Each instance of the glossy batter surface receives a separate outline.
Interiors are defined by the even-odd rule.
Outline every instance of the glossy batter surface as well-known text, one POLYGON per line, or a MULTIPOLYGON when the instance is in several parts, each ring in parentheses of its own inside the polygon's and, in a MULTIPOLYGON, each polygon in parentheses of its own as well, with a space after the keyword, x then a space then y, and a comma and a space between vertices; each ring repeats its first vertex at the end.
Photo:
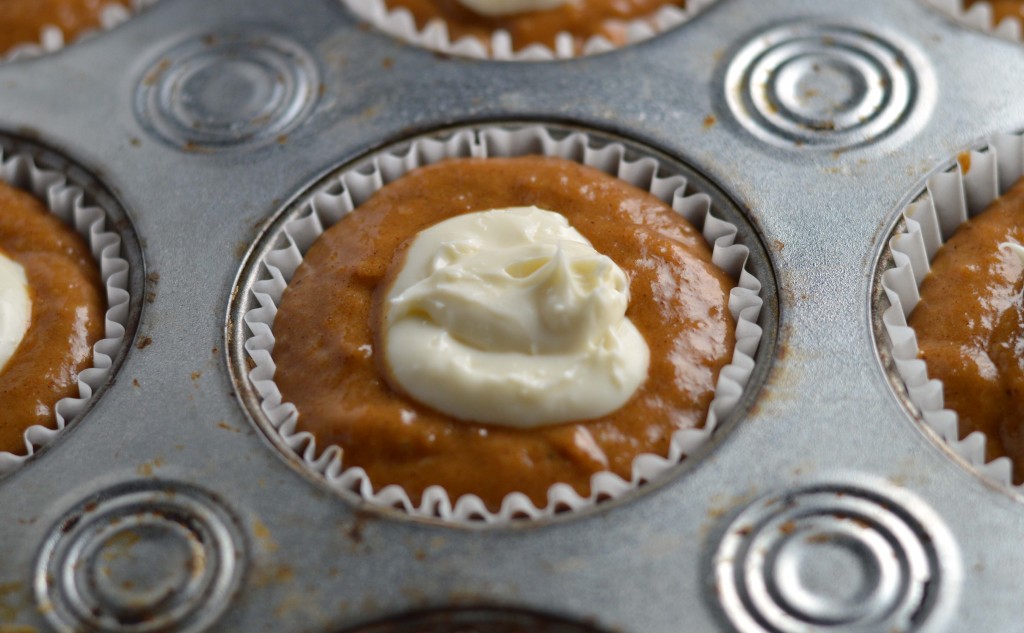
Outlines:
POLYGON ((489 43, 493 31, 508 30, 515 50, 537 43, 553 48, 556 34, 566 31, 574 36, 577 52, 581 50, 586 40, 597 35, 602 35, 615 44, 620 45, 626 43, 626 22, 651 16, 665 5, 685 6, 684 0, 571 0, 557 8, 496 17, 482 16, 466 8, 457 0, 384 0, 390 9, 402 7, 408 9, 421 29, 432 19, 441 19, 447 24, 450 38, 455 41, 468 36, 489 43))
POLYGON ((128 0, 0 0, 0 54, 19 44, 36 42, 40 41, 40 31, 45 26, 57 26, 64 32, 65 41, 69 41, 82 31, 98 27, 101 10, 104 5, 115 4, 128 5, 128 0))
POLYGON ((524 491, 540 508, 546 505, 546 490, 556 482, 566 482, 586 496, 592 473, 609 469, 628 480, 633 459, 640 453, 667 454, 671 434, 678 429, 702 426, 720 369, 730 360, 735 343, 734 324, 726 306, 733 281, 710 262, 710 249, 695 229, 656 198, 617 179, 567 160, 539 157, 511 159, 471 159, 444 162, 414 171, 388 186, 316 240, 284 294, 274 325, 276 380, 285 400, 299 408, 299 429, 314 433, 321 449, 334 443, 344 448, 344 466, 365 468, 377 490, 390 483, 404 486, 415 503, 428 485, 442 485, 454 500, 468 492, 478 495, 494 510, 509 492, 524 491), (404 249, 417 232, 453 215, 486 209, 534 205, 562 213, 600 252, 612 258, 630 277, 631 300, 627 314, 643 335, 652 353, 648 378, 625 406, 602 419, 526 431, 456 421, 405 398, 389 386, 377 339, 380 302, 403 259, 404 249))
POLYGON ((0 182, 0 250, 23 266, 30 286, 33 305, 29 329, 13 356, 0 371, 0 451, 25 454, 23 431, 34 424, 52 427, 54 423, 53 407, 61 398, 78 396, 77 374, 92 365, 92 345, 102 337, 104 326, 104 304, 100 274, 96 263, 82 238, 47 210, 41 202, 31 195, 0 182))
POLYGON ((1001 242, 1024 244, 1024 181, 1019 181, 1009 192, 995 202, 982 214, 964 224, 936 255, 929 275, 921 285, 921 301, 909 318, 930 376, 943 382, 945 406, 958 413, 962 437, 973 431, 982 431, 988 438, 986 459, 1009 455, 1015 462, 1014 477, 1017 482, 1024 481, 1024 366, 1024 332, 1021 328, 1021 278, 1024 269, 1016 255, 998 248, 1001 242))

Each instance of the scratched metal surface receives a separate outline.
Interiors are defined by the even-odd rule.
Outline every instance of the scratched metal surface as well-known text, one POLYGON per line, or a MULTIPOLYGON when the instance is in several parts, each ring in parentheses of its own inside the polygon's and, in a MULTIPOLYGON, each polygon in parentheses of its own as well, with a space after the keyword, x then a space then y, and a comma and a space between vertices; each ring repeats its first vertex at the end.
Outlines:
POLYGON ((51 56, 0 66, 0 129, 7 145, 47 147, 91 172, 123 206, 141 246, 135 264, 143 302, 133 345, 111 383, 84 418, 28 464, 0 481, 0 631, 447 631, 586 630, 658 633, 681 631, 1011 631, 1020 629, 1021 596, 1015 582, 1024 571, 1024 505, 957 462, 914 421, 888 383, 871 329, 874 267, 902 204, 921 190, 926 175, 993 133, 1024 128, 1024 49, 961 27, 913 0, 723 0, 688 24, 638 46, 569 62, 507 64, 440 57, 364 27, 334 0, 166 0, 120 28, 51 56), (273 217, 321 175, 386 143, 445 126, 508 119, 557 122, 618 135, 663 152, 703 174, 743 209, 769 254, 779 288, 766 288, 766 372, 740 417, 721 431, 710 451, 627 498, 557 520, 495 528, 457 528, 357 506, 297 470, 247 416, 227 367, 239 359, 229 307, 247 252, 273 217), (217 52, 242 84, 226 93, 201 75, 191 84, 207 118, 186 129, 197 105, 187 100, 161 109, 161 76, 201 57, 205 46, 217 52), (387 622, 406 613, 459 606, 485 609, 387 622), (283 94, 257 79, 267 68, 285 75, 283 94), (238 106, 252 107, 256 117, 237 121, 238 106), (554 619, 542 626, 523 612, 547 614, 554 619), (785 66, 768 87, 760 74, 785 66), (255 106, 275 99, 282 101, 265 113, 255 106), (229 66, 258 50, 251 65, 229 66))

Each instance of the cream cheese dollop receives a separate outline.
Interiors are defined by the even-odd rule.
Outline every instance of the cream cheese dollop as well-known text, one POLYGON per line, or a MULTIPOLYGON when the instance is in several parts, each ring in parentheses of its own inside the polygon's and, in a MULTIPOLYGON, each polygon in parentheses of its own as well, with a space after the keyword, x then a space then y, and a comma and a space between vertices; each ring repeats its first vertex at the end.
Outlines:
POLYGON ((32 301, 27 278, 23 267, 0 251, 0 371, 5 367, 21 343, 30 325, 32 306, 32 301))
POLYGON ((561 214, 531 206, 475 212, 450 218, 418 233, 409 247, 406 258, 385 300, 384 325, 385 360, 395 382, 413 398, 458 419, 523 428, 601 417, 623 406, 646 378, 650 351, 642 335, 625 315, 629 299, 628 277, 610 258, 600 253, 561 214))
POLYGON ((1024 246, 1014 243, 1010 242, 1000 243, 999 248, 1002 250, 1007 250, 1016 255, 1017 255, 1021 262, 1024 263, 1024 246))
POLYGON ((491 17, 509 15, 533 11, 553 9, 567 3, 568 0, 458 0, 462 5, 478 14, 491 17))

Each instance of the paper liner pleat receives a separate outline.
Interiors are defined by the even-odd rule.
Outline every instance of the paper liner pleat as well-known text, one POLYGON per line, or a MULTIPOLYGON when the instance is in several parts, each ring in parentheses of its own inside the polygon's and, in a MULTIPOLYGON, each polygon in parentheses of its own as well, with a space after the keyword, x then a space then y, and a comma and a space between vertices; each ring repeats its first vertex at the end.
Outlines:
POLYGON ((243 344, 255 365, 248 376, 261 399, 260 407, 286 446, 296 452, 308 468, 323 475, 332 486, 353 491, 371 503, 403 509, 410 514, 459 521, 503 522, 518 517, 541 517, 565 510, 574 510, 623 493, 657 477, 707 442, 718 424, 734 410, 750 378, 763 330, 756 324, 762 305, 760 281, 746 268, 750 250, 736 242, 737 227, 712 215, 710 197, 701 193, 686 195, 686 178, 658 175, 659 163, 651 157, 629 162, 622 144, 593 147, 583 132, 556 139, 541 125, 512 130, 495 128, 459 131, 446 140, 420 139, 401 149, 372 158, 372 168, 348 170, 312 198, 300 217, 286 223, 274 249, 260 262, 260 278, 250 289, 258 305, 242 317, 252 334, 243 344), (318 453, 314 435, 295 430, 299 415, 293 404, 284 402, 274 379, 276 368, 272 355, 275 340, 272 329, 280 298, 311 244, 327 229, 389 182, 416 168, 448 158, 517 156, 540 153, 569 159, 594 167, 650 192, 662 199, 698 229, 712 248, 712 260, 738 282, 729 297, 729 309, 736 322, 736 346, 731 363, 721 370, 704 428, 677 431, 672 438, 668 455, 642 454, 634 460, 629 482, 610 472, 598 472, 591 477, 592 494, 584 498, 564 482, 550 487, 545 508, 538 508, 522 492, 506 495, 498 512, 492 514, 478 496, 466 495, 453 502, 440 486, 427 487, 417 507, 402 488, 391 484, 376 491, 362 468, 343 468, 343 450, 333 445, 318 453))
POLYGON ((98 27, 82 31, 69 41, 63 30, 57 25, 45 25, 41 28, 38 42, 28 42, 15 46, 0 56, 0 63, 22 59, 28 59, 55 52, 74 42, 86 40, 123 23, 130 19, 133 14, 155 3, 158 0, 132 0, 130 7, 114 3, 107 3, 100 8, 99 21, 98 27))
POLYGON ((939 249, 967 219, 980 213, 1024 174, 1024 136, 1007 134, 993 137, 985 150, 971 152, 970 169, 964 175, 958 164, 952 171, 936 174, 928 179, 925 194, 908 206, 903 212, 906 228, 890 239, 889 248, 895 266, 882 273, 881 284, 890 305, 883 313, 883 323, 890 342, 893 361, 899 375, 905 383, 910 400, 917 408, 924 423, 939 435, 954 453, 964 459, 983 475, 1002 485, 1024 491, 1024 486, 1012 486, 1012 463, 1006 456, 985 462, 986 437, 976 430, 960 440, 959 419, 955 411, 944 408, 943 387, 941 381, 929 379, 925 361, 921 360, 915 333, 906 321, 920 300, 918 288, 930 270, 930 263, 939 249))
POLYGON ((32 425, 23 434, 26 454, 20 455, 0 451, 0 475, 12 471, 35 453, 36 449, 52 442, 61 431, 78 417, 87 406, 95 391, 103 385, 110 376, 113 360, 118 354, 124 341, 129 312, 129 264, 121 255, 121 236, 107 229, 107 215, 101 207, 85 204, 82 187, 69 183, 66 176, 59 172, 38 167, 31 156, 24 154, 5 155, 0 148, 0 179, 15 187, 31 193, 45 203, 49 210, 84 238, 99 266, 107 304, 104 337, 93 345, 93 365, 78 375, 78 396, 61 399, 54 406, 54 426, 32 425))
MULTIPOLYGON (((565 32, 556 35, 554 47, 535 44, 513 51, 511 36, 507 31, 500 30, 493 33, 489 42, 489 50, 478 38, 467 36, 455 41, 451 41, 446 24, 440 19, 432 20, 422 29, 418 29, 411 13, 402 7, 390 11, 383 0, 339 0, 355 14, 384 32, 415 45, 448 54, 473 58, 509 61, 542 61, 577 57, 572 34, 565 32)), ((645 40, 689 20, 718 0, 689 0, 685 7, 663 6, 651 16, 630 21, 625 28, 627 45, 645 40)), ((594 36, 583 42, 582 55, 598 54, 619 47, 602 36, 594 36)))
POLYGON ((992 5, 988 2, 979 2, 965 9, 964 0, 926 0, 927 3, 939 9, 965 25, 985 32, 1007 40, 1018 42, 1022 41, 1022 25, 1020 20, 1013 16, 1005 18, 997 24, 995 20, 992 5))

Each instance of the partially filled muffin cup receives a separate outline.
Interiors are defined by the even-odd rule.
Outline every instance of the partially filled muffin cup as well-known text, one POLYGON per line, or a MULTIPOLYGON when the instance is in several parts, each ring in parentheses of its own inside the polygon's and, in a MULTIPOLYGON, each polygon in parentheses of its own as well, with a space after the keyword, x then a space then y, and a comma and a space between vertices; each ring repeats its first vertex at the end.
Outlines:
POLYGON ((717 0, 641 0, 625 3, 608 0, 589 2, 546 0, 505 2, 509 12, 490 13, 491 8, 502 4, 502 0, 444 0, 437 2, 421 0, 340 0, 355 14, 380 30, 412 44, 428 49, 457 56, 508 61, 538 61, 570 58, 600 53, 645 40, 689 20, 717 0), (479 13, 483 6, 488 14, 479 13))
POLYGON ((0 63, 34 57, 55 52, 74 42, 113 28, 126 21, 136 12, 154 3, 157 0, 13 0, 0 5, 0 63))
POLYGON ((1024 175, 1024 138, 1019 134, 1001 134, 990 139, 986 149, 961 153, 952 168, 928 178, 926 191, 901 211, 902 226, 888 243, 891 265, 881 273, 881 286, 890 305, 881 315, 887 341, 885 346, 916 416, 956 454, 986 478, 1019 491, 1021 460, 1011 460, 1013 436, 1024 436, 1024 411, 1016 407, 1004 371, 1010 364, 999 359, 1006 354, 1024 356, 1024 349, 999 343, 1002 329, 1011 337, 1024 336, 1021 324, 1000 326, 1021 299, 1020 265, 1008 246, 1024 237, 1024 216, 1020 212, 1021 186, 1013 187, 1024 175), (974 317, 979 305, 993 315, 974 317), (945 384, 934 376, 943 374, 953 384, 945 384), (950 401, 955 401, 961 413, 951 408, 950 401))
MULTIPOLYGON (((251 333, 243 343, 253 365, 248 377, 259 396, 259 411, 288 449, 300 457, 304 467, 323 477, 334 488, 351 491, 370 504, 401 509, 410 514, 456 522, 503 522, 518 518, 536 518, 585 507, 621 495, 665 474, 685 457, 708 443, 717 426, 734 412, 755 368, 754 358, 763 334, 757 323, 762 304, 760 282, 746 267, 750 249, 736 242, 738 227, 713 216, 709 195, 688 192, 684 176, 662 174, 656 158, 631 158, 622 144, 598 144, 582 131, 556 136, 543 126, 471 128, 418 139, 374 156, 327 178, 271 238, 275 246, 258 260, 259 275, 250 290, 255 301, 242 318, 251 333), (487 444, 511 436, 533 442, 533 433, 561 433, 559 429, 506 430, 495 425, 434 426, 435 412, 407 394, 398 394, 398 414, 365 413, 357 409, 372 407, 389 389, 375 363, 384 356, 379 337, 367 334, 350 342, 347 357, 336 344, 339 337, 368 327, 370 291, 354 294, 336 311, 327 306, 335 287, 333 277, 318 278, 335 257, 358 251, 373 255, 382 249, 364 243, 391 227, 387 223, 364 234, 342 220, 382 207, 418 223, 417 209, 394 211, 386 202, 401 189, 416 191, 417 180, 456 163, 446 182, 477 178, 501 197, 505 183, 495 184, 486 170, 522 159, 553 161, 545 167, 567 178, 578 171, 597 176, 603 184, 627 187, 663 206, 677 223, 680 215, 691 224, 692 237, 707 254, 707 265, 733 286, 710 311, 728 320, 736 328, 716 377, 702 376, 711 382, 701 420, 672 427, 659 454, 639 453, 626 464, 624 477, 599 466, 584 484, 584 493, 557 479, 536 484, 541 492, 528 495, 515 485, 489 504, 473 493, 453 493, 430 477, 449 477, 453 459, 468 457, 454 452, 434 456, 426 443, 469 434, 471 444, 493 452, 469 455, 468 488, 486 487, 490 479, 528 477, 545 468, 543 451, 528 453, 533 462, 510 474, 501 470, 508 452, 487 444), (351 451, 383 443, 382 457, 409 471, 407 485, 417 485, 412 495, 402 485, 374 483, 365 468, 346 463, 345 450, 302 428, 302 410, 282 396, 282 362, 326 356, 319 368, 287 379, 290 392, 302 391, 308 383, 326 382, 349 394, 347 406, 368 421, 370 430, 347 429, 351 451), (322 290, 305 290, 309 309, 287 307, 289 286, 297 276, 306 289, 321 281, 322 290), (313 315, 313 326, 302 332, 287 331, 280 321, 283 314, 294 322, 296 314, 313 315), (424 432, 405 442, 371 427, 378 422, 387 429, 405 426, 424 432), (427 454, 418 455, 423 471, 403 462, 403 453, 418 450, 427 454), (351 368, 326 378, 336 361, 351 368), (343 323, 348 312, 361 314, 355 323, 343 323), (318 263, 299 270, 315 252, 318 263), (290 341, 286 357, 278 341, 290 341), (332 251, 337 239, 352 241, 332 251)), ((396 252, 387 249, 381 261, 352 261, 355 284, 380 273, 396 252)), ((666 297, 687 292, 687 280, 664 275, 656 283, 666 297)), ((648 340, 653 360, 668 355, 677 341, 648 340)), ((331 394, 319 393, 303 402, 324 403, 330 416, 334 406, 331 394)), ((620 263, 624 268, 658 260, 654 252, 620 263)), ((554 443, 568 451, 587 452, 588 442, 554 443)), ((531 190, 532 180, 526 177, 507 187, 531 190)), ((576 216, 572 224, 587 234, 585 216, 576 216)), ((565 433, 589 434, 572 423, 563 426, 565 433)), ((645 291, 634 278, 632 288, 634 299, 645 291)), ((499 383, 494 402, 509 395, 499 383)), ((351 285, 352 278, 336 284, 339 293, 351 285)), ((513 219, 529 216, 533 211, 517 209, 513 219)), ((540 264, 524 263, 531 270, 512 276, 525 277, 540 264)), ((449 240, 446 253, 463 248, 449 240)), ((634 396, 622 410, 637 404, 642 396, 634 396)), ((604 213, 598 201, 592 213, 604 213)), ((410 204, 431 194, 409 198, 410 204)), ((455 283, 474 275, 466 272, 455 283)))
MULTIPOLYGON (((11 209, 0 209, 14 225, 2 240, 25 245, 13 254, 3 250, 5 292, 12 293, 12 278, 26 274, 27 329, 14 343, 13 354, 0 368, 0 405, 4 411, 1 427, 5 438, 19 433, 21 442, 4 442, 19 445, 15 450, 0 450, 0 475, 12 471, 24 464, 38 449, 52 443, 62 430, 85 412, 96 392, 109 380, 115 360, 123 348, 129 316, 129 262, 122 257, 122 240, 104 209, 88 202, 82 188, 72 183, 66 174, 39 166, 29 153, 5 152, 0 147, 0 179, 15 190, 11 194, 31 203, 23 224, 11 209), (27 231, 32 230, 48 239, 52 233, 67 231, 68 237, 56 236, 53 241, 63 247, 35 246, 39 239, 27 231), (88 260, 88 285, 71 279, 82 270, 77 251, 88 260), (95 318, 82 316, 88 309, 78 296, 95 296, 95 318), (47 396, 59 383, 70 394, 50 402, 47 396), (81 361, 44 362, 40 359, 70 354, 81 361), (70 326, 57 324, 63 313, 74 320, 70 326), (25 369, 36 365, 47 367, 37 376, 25 369), (80 336, 83 329, 96 332, 95 336, 80 336), (54 335, 69 328, 72 334, 54 335), (25 272, 11 274, 12 267, 25 272), (91 287, 79 293, 79 287, 91 287)), ((12 343, 8 338, 19 319, 14 310, 19 292, 0 297, 4 345, 12 343)))
POLYGON ((1024 29, 1024 3, 1020 0, 924 0, 929 4, 949 15, 966 26, 1012 41, 1021 42, 1024 29))

